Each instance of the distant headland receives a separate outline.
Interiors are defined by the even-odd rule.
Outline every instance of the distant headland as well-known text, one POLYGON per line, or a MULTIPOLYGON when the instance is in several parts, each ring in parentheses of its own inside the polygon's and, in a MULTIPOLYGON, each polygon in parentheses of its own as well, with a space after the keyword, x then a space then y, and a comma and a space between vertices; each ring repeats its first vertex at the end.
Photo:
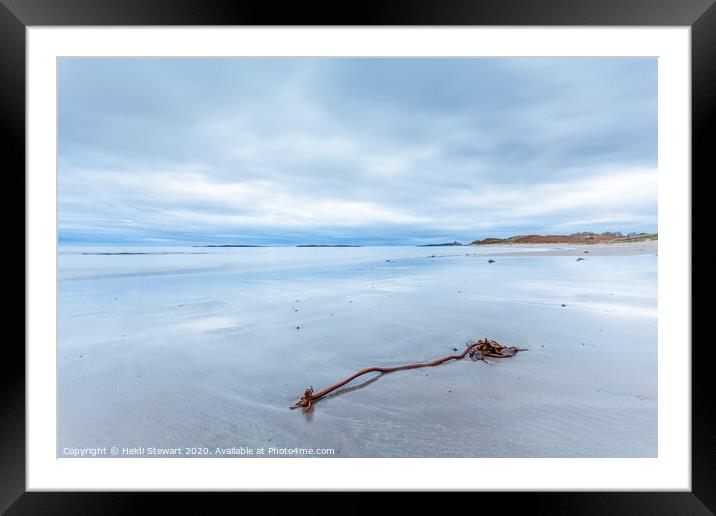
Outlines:
POLYGON ((484 245, 511 244, 555 244, 559 243, 576 244, 622 243, 658 240, 658 233, 629 233, 625 235, 619 232, 607 232, 601 233, 581 232, 567 235, 519 235, 506 238, 488 238, 481 240, 476 240, 467 245, 475 246, 484 245))

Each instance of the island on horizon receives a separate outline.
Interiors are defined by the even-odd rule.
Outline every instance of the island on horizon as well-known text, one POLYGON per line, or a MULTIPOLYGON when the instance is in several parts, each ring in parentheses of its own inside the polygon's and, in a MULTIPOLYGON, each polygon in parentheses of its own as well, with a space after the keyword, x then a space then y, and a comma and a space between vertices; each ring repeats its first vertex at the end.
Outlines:
POLYGON ((296 245, 296 247, 342 247, 340 248, 347 247, 362 247, 361 245, 341 244, 298 244, 300 245, 296 245))
POLYGON ((432 247, 453 246, 463 246, 463 244, 456 241, 455 241, 451 243, 446 243, 426 244, 422 244, 416 246, 418 247, 432 247))
POLYGON ((234 248, 232 247, 240 248, 244 248, 265 247, 269 246, 261 245, 237 244, 214 244, 210 245, 196 245, 191 247, 219 248, 234 248))

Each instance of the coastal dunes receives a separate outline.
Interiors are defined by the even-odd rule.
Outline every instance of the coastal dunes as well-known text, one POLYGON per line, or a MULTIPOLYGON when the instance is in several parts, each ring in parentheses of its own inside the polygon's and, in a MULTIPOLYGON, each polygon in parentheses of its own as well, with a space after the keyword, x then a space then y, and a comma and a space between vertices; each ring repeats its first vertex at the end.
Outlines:
POLYGON ((622 243, 652 241, 658 240, 658 233, 631 233, 627 235, 620 233, 607 232, 601 233, 582 232, 565 235, 519 235, 506 238, 486 238, 482 240, 476 240, 467 245, 475 246, 484 245, 527 244, 589 244, 622 243))

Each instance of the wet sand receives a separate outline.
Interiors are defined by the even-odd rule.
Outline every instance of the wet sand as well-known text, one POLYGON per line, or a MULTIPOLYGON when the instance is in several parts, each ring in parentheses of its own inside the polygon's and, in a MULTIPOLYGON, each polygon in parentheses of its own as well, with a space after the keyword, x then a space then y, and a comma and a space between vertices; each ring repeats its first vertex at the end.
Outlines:
POLYGON ((337 457, 655 457, 657 453, 657 256, 624 251, 599 254, 604 246, 594 246, 581 262, 574 259, 577 249, 550 246, 541 252, 510 247, 294 249, 287 248, 229 249, 206 255, 131 255, 109 256, 70 254, 60 255, 58 373, 58 456, 68 456, 64 449, 90 446, 147 447, 206 447, 212 451, 225 447, 331 448, 337 457), (310 413, 288 409, 309 384, 320 390, 368 366, 391 366, 437 358, 463 348, 465 341, 485 337, 530 350, 489 364, 467 360, 362 379, 341 394, 317 402, 310 413))
POLYGON ((643 241, 645 242, 598 244, 584 244, 580 245, 566 244, 515 244, 495 246, 489 245, 475 246, 487 251, 493 246, 496 250, 493 256, 516 256, 521 255, 525 252, 529 252, 531 256, 582 256, 586 258, 586 255, 597 256, 630 256, 654 254, 658 253, 658 241, 643 241), (504 249, 516 249, 509 251, 504 249))

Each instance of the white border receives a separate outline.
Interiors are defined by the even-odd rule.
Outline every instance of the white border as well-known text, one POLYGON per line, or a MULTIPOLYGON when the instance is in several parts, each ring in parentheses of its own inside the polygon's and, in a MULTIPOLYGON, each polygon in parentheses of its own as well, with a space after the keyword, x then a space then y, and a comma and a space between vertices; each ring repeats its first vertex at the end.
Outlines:
POLYGON ((27 160, 27 490, 260 489, 407 489, 567 490, 690 490, 690 358, 690 29, 686 27, 662 28, 139 28, 27 28, 27 97, 28 101, 27 160), (659 56, 659 357, 658 378, 659 400, 658 459, 165 459, 56 459, 56 364, 55 341, 56 309, 56 192, 55 173, 56 137, 56 57, 61 56, 150 56, 659 56), (683 348, 681 353, 665 353, 667 341, 683 348))

